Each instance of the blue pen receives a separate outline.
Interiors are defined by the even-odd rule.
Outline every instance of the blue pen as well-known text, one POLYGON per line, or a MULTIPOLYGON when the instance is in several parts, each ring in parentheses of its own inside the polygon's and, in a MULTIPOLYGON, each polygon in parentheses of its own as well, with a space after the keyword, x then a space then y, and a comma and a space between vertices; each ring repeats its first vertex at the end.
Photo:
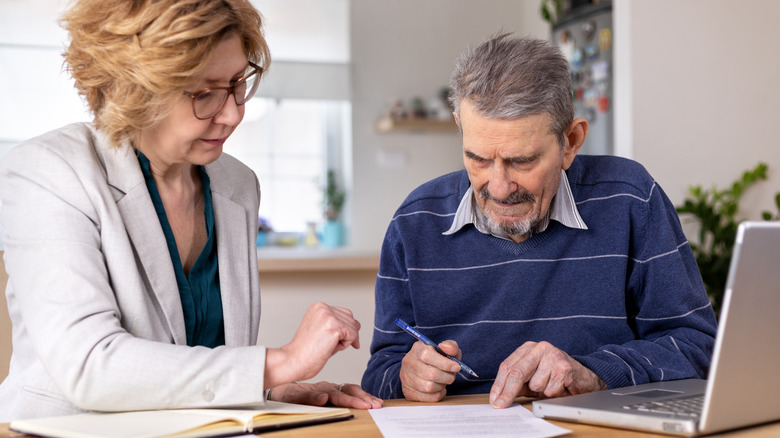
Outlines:
POLYGON ((398 318, 394 322, 406 332, 425 344, 434 348, 436 352, 454 361, 460 365, 461 369, 478 379, 479 377, 473 370, 460 360, 457 358, 447 354, 437 346, 438 345, 402 320, 398 318))

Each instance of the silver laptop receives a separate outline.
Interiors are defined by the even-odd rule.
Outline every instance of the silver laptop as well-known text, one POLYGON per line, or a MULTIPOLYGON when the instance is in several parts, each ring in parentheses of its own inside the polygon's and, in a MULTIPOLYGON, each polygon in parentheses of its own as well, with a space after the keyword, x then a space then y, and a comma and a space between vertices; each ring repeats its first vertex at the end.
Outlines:
POLYGON ((534 401, 532 410, 536 416, 548 419, 578 422, 685 436, 695 436, 780 420, 780 378, 777 373, 780 362, 780 342, 776 339, 780 334, 780 222, 744 222, 739 227, 731 261, 711 366, 707 380, 691 379, 653 383, 560 398, 534 401), (692 413, 675 413, 684 405, 700 406, 700 411, 692 413))

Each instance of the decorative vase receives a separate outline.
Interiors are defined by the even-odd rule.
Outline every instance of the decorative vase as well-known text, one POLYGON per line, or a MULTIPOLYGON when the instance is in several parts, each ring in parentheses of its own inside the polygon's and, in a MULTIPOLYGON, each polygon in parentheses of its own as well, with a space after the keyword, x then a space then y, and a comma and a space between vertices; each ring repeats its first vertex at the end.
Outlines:
POLYGON ((317 235, 316 228, 316 223, 312 222, 307 222, 307 231, 306 236, 304 240, 305 245, 309 247, 316 247, 319 243, 319 239, 317 235))
POLYGON ((340 247, 343 243, 344 226, 341 222, 333 220, 327 220, 323 227, 321 247, 340 247))
POLYGON ((268 241, 268 232, 264 231, 259 231, 257 235, 256 241, 256 245, 257 247, 261 247, 266 245, 268 241))

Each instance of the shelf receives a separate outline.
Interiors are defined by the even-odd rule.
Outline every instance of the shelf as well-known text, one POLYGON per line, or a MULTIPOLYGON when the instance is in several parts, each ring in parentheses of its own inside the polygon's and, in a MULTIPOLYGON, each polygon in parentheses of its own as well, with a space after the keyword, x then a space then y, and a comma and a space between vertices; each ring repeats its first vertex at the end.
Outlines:
POLYGON ((292 248, 268 247, 258 248, 258 263, 260 273, 301 272, 332 271, 377 271, 379 264, 379 253, 375 251, 360 251, 342 247, 333 249, 296 247, 292 248))
POLYGON ((458 127, 453 119, 447 120, 425 119, 406 119, 396 120, 389 118, 382 118, 375 123, 375 131, 380 133, 399 132, 420 132, 458 133, 458 127))

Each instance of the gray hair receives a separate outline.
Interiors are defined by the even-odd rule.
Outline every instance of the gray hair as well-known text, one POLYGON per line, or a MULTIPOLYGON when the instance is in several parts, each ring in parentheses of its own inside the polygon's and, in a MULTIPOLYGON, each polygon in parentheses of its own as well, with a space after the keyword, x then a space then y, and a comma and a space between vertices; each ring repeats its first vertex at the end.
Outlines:
POLYGON ((564 136, 574 117, 572 85, 567 61, 560 51, 549 42, 528 37, 511 39, 509 32, 491 38, 474 49, 468 50, 458 58, 450 80, 451 91, 449 99, 456 114, 460 116, 460 103, 467 98, 480 115, 487 118, 504 119, 515 119, 530 115, 547 114, 552 118, 552 133, 558 136, 561 144, 565 144, 564 136))

